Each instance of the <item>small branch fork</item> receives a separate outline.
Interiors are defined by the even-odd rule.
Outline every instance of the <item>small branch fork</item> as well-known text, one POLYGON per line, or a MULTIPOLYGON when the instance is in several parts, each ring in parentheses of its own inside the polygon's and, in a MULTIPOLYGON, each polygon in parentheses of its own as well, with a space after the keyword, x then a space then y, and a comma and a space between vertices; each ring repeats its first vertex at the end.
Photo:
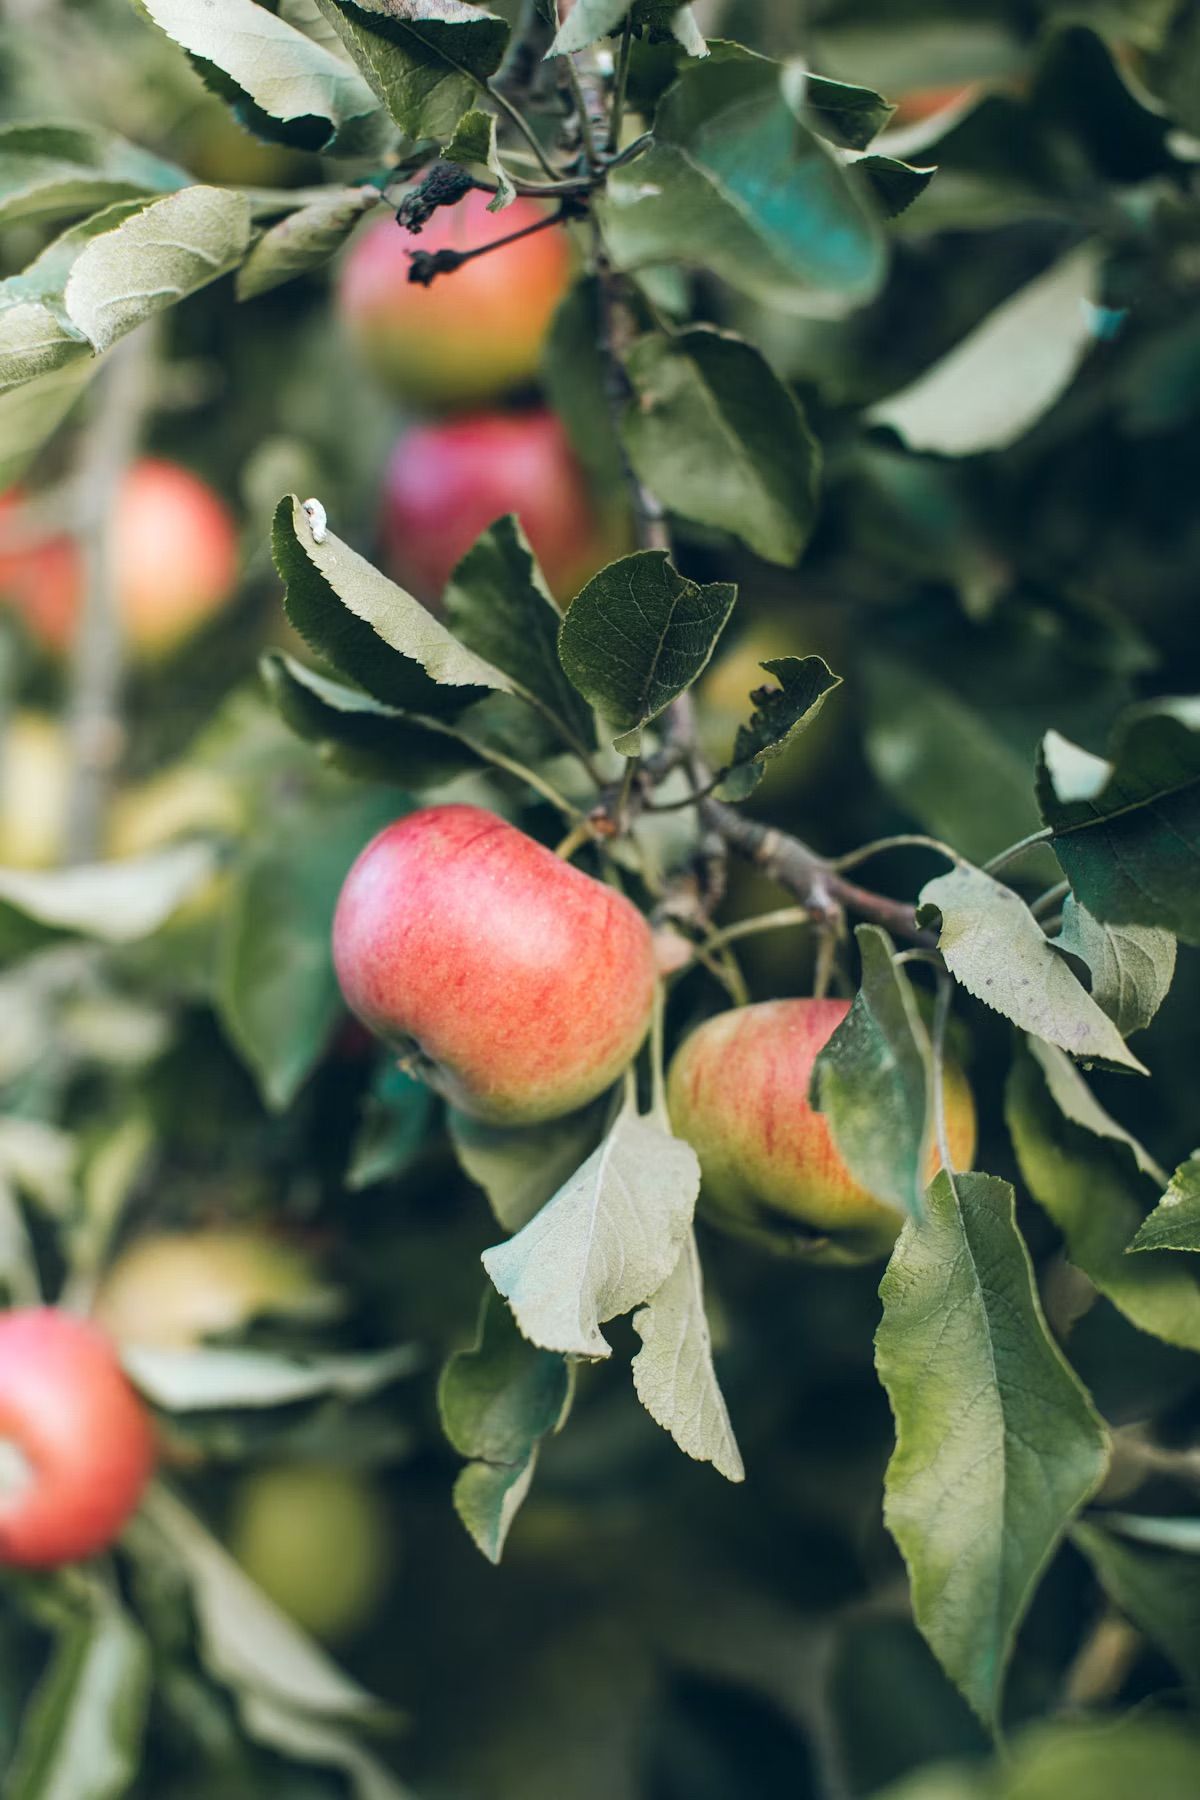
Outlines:
MULTIPOLYGON (((714 796, 718 779, 699 749, 692 698, 685 692, 662 715, 662 747, 647 757, 630 759, 621 781, 601 790, 587 819, 570 833, 559 850, 568 856, 587 839, 604 840, 629 830, 643 810, 654 807, 653 792, 674 770, 686 770, 692 795, 670 805, 694 806, 702 828, 699 850, 678 894, 667 897, 663 910, 706 932, 725 891, 727 858, 732 853, 755 865, 787 891, 824 935, 827 961, 850 913, 872 921, 911 944, 932 950, 936 940, 918 927, 913 906, 858 885, 800 839, 747 816, 714 796)), ((558 172, 538 145, 510 94, 491 93, 536 148, 549 183, 512 182, 518 192, 560 199, 559 212, 493 243, 464 251, 414 252, 409 279, 426 285, 477 256, 499 250, 572 214, 590 217, 592 262, 600 293, 599 347, 605 371, 606 396, 619 444, 621 418, 632 397, 625 360, 642 327, 626 277, 611 265, 590 200, 613 167, 640 153, 646 138, 620 149, 633 27, 626 19, 612 81, 593 51, 564 58, 559 80, 568 111, 566 130, 578 132, 573 174, 558 172)), ((662 503, 624 458, 624 470, 639 549, 671 552, 671 535, 662 503)), ((569 12, 574 0, 559 0, 559 20, 569 12)), ((433 193, 431 177, 416 198, 433 193)), ((471 185, 488 185, 471 176, 471 185)))

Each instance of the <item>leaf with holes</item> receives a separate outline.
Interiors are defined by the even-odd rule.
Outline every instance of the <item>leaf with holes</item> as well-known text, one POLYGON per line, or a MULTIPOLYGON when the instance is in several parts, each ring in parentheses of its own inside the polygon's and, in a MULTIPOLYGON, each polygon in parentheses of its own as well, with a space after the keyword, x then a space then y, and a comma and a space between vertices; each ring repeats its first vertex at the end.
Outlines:
POLYGON ((789 656, 765 661, 760 665, 773 680, 750 694, 756 706, 749 722, 738 727, 729 764, 716 791, 721 798, 731 801, 742 801, 759 785, 767 763, 784 753, 804 729, 814 722, 828 694, 842 683, 820 656, 799 657, 789 656))

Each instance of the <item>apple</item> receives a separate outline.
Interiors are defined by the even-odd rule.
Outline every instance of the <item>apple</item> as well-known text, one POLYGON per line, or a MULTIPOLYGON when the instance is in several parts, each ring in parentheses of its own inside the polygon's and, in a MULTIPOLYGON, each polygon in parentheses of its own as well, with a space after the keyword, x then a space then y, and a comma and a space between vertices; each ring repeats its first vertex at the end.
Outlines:
POLYGON ((106 836, 109 855, 121 858, 145 854, 184 836, 199 834, 237 835, 246 824, 244 809, 233 782, 216 769, 194 762, 180 762, 120 791, 114 798, 106 836))
POLYGON ((487 211, 488 194, 473 189, 456 205, 437 210, 418 236, 389 219, 376 219, 355 239, 341 268, 337 289, 338 309, 349 336, 369 369, 402 400, 434 408, 470 406, 492 399, 533 379, 552 317, 569 284, 571 263, 568 239, 561 227, 550 227, 509 246, 471 260, 425 287, 408 281, 412 251, 470 250, 536 224, 547 216, 536 202, 520 198, 501 213, 487 211))
POLYGON ((154 1465, 154 1436, 150 1416, 123 1374, 110 1342, 95 1326, 71 1314, 49 1307, 17 1309, 0 1316, 0 1565, 48 1567, 92 1556, 111 1545, 137 1506, 154 1465))
POLYGON ((562 425, 552 413, 540 410, 509 414, 485 413, 413 428, 397 441, 385 471, 380 520, 380 537, 385 569, 394 580, 426 603, 436 602, 457 563, 488 526, 505 514, 516 512, 554 595, 568 602, 600 568, 620 554, 623 546, 613 528, 601 519, 562 425))
POLYGON ((361 853, 342 886, 333 926, 333 956, 339 983, 349 1007, 371 1030, 398 1048, 407 1066, 465 1113, 498 1124, 525 1124, 554 1118, 583 1106, 615 1081, 635 1055, 649 1026, 655 986, 654 946, 648 923, 629 901, 487 811, 468 805, 444 805, 417 811, 383 829, 361 853))
POLYGON ((54 865, 62 854, 70 788, 71 762, 66 734, 55 716, 21 708, 9 718, 0 731, 0 865, 26 869, 45 868, 54 865))
MULTIPOLYGON (((232 598, 238 573, 237 533, 226 503, 201 479, 176 463, 145 457, 131 466, 121 485, 112 522, 111 547, 119 605, 132 654, 150 662, 174 650, 232 598)), ((20 494, 0 496, 0 593, 22 617, 33 639, 54 655, 66 655, 74 640, 82 603, 84 572, 79 547, 67 536, 54 536, 37 541, 9 543, 19 519, 20 494)))
POLYGON ((324 1464, 296 1463, 257 1471, 242 1480, 233 1500, 228 1536, 229 1549, 250 1577, 301 1626, 329 1643, 343 1642, 364 1624, 382 1601, 384 1586, 394 1567, 391 1524, 383 1495, 373 1480, 356 1470, 324 1464))
POLYGON ((93 1316, 116 1343, 174 1349, 191 1348, 207 1339, 240 1330, 255 1318, 271 1314, 318 1315, 328 1311, 330 1295, 321 1285, 307 1256, 295 1245, 249 1227, 152 1234, 134 1241, 118 1258, 102 1279, 93 1308, 93 1316))
MULTIPOLYGON (((713 1222, 777 1249, 805 1254, 815 1261, 848 1263, 887 1255, 903 1221, 898 1211, 874 1198, 853 1179, 836 1148, 826 1119, 811 1107, 807 1092, 816 1056, 849 1011, 847 1000, 809 998, 763 1002, 718 1014, 692 1032, 674 1057, 668 1078, 668 1105, 675 1130, 693 1145, 702 1165, 702 1207, 713 1222)), ((961 1071, 951 1063, 946 1070, 947 1128, 955 1166, 969 1166, 976 1145, 973 1097, 961 1071)), ((941 1164, 935 1148, 930 1158, 930 1178, 941 1164)))
POLYGON ((978 82, 960 82, 948 84, 919 87, 907 91, 900 96, 888 124, 894 128, 917 124, 946 109, 963 104, 982 90, 978 82))

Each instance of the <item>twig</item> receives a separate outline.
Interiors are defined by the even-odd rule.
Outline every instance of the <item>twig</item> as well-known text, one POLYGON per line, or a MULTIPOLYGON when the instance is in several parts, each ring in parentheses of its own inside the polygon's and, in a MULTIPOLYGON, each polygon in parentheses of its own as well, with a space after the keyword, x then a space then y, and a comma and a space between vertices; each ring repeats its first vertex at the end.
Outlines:
POLYGON ((410 263, 408 281, 428 287, 439 275, 452 273, 469 261, 505 248, 523 239, 559 224, 564 216, 564 208, 557 213, 549 215, 505 236, 462 251, 447 248, 431 252, 419 250, 408 252, 410 263))
POLYGON ((620 136, 623 124, 633 37, 633 17, 632 10, 626 15, 618 57, 608 135, 608 151, 613 154, 619 150, 620 136))
POLYGON ((542 169, 552 181, 557 181, 559 173, 547 156, 532 128, 519 109, 493 81, 482 84, 489 96, 503 111, 529 145, 542 169))
POLYGON ((79 538, 83 552, 84 595, 73 648, 67 718, 72 764, 63 857, 69 864, 92 860, 102 851, 111 786, 125 744, 121 712, 125 648, 112 529, 123 478, 137 451, 145 414, 151 402, 155 331, 148 321, 119 342, 108 354, 107 367, 100 372, 96 409, 83 437, 77 486, 79 538))

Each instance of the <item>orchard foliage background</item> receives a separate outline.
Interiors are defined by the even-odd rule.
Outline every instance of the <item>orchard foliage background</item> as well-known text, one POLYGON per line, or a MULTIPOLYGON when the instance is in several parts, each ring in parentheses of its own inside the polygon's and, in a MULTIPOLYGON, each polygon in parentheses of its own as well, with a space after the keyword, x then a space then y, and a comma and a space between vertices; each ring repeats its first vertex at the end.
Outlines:
POLYGON ((1188 1716, 1200 1679, 1200 1168, 1196 1100, 1200 847, 1200 523, 1200 28, 1189 0, 720 3, 603 0, 476 7, 449 0, 7 0, 0 31, 0 483, 24 493, 3 512, 0 557, 49 526, 78 535, 89 576, 74 659, 49 655, 15 605, 4 614, 0 922, 0 1274, 8 1302, 94 1306, 115 1258, 165 1230, 185 1252, 177 1277, 160 1264, 125 1342, 126 1367, 159 1419, 162 1472, 113 1554, 48 1575, 5 1573, 0 1621, 0 1738, 12 1797, 420 1795, 522 1800, 1195 1795, 1200 1753, 1188 1716), (347 867, 377 827, 430 797, 470 798, 626 889, 657 927, 666 1003, 625 1102, 508 1135, 458 1121, 347 1018, 329 961, 329 921, 347 867), (348 343, 330 294, 349 237, 453 172, 562 208, 576 273, 547 338, 540 377, 612 522, 612 560, 559 616, 512 521, 490 527, 432 614, 376 569, 378 492, 402 414, 348 343), (715 1230, 661 1102, 662 1053, 728 1004, 812 993, 856 995, 812 1090, 853 1173, 907 1219, 886 1269, 768 1209, 715 1230), (203 474, 240 523, 237 599, 172 655, 121 654, 110 530, 125 465, 145 449, 203 474), (974 1167, 926 1181, 948 1046, 968 1070, 981 1126, 974 1167), (197 1248, 218 1233, 271 1269, 214 1314, 197 1248), (36 771, 13 752, 32 713, 67 730, 36 771), (28 869, 14 819, 33 816, 66 866, 28 869))

